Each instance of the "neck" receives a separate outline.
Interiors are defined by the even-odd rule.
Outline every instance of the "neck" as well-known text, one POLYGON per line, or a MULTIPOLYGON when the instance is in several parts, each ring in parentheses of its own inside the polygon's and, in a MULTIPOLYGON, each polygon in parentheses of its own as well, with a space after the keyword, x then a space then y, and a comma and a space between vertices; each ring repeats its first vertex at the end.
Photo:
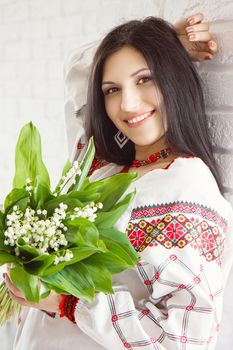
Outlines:
POLYGON ((166 148, 169 147, 165 139, 165 136, 164 136, 161 138, 153 144, 144 146, 135 145, 135 159, 140 160, 144 160, 148 158, 151 154, 161 151, 161 150, 166 148))

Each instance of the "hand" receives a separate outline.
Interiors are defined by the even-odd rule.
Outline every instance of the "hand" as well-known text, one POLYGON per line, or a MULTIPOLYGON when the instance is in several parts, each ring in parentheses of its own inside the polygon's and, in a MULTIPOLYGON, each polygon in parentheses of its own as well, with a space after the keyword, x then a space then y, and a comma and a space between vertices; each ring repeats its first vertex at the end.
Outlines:
POLYGON ((210 32, 209 31, 209 27, 208 23, 203 22, 204 17, 202 13, 198 13, 178 22, 174 25, 176 32, 182 44, 186 50, 193 61, 200 61, 212 59, 214 54, 216 53, 218 49, 216 41, 214 41, 210 32))
POLYGON ((31 307, 49 312, 59 312, 59 305, 61 301, 61 296, 52 291, 48 297, 44 299, 40 299, 42 300, 37 304, 26 301, 23 296, 19 289, 14 286, 11 281, 8 275, 9 274, 4 274, 4 279, 9 291, 9 295, 13 300, 22 305, 27 307, 31 307))

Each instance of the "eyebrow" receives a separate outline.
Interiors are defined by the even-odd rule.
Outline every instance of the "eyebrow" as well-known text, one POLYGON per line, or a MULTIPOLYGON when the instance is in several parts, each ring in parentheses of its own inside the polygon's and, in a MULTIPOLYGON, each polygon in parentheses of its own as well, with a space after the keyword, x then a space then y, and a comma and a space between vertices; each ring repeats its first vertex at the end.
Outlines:
MULTIPOLYGON (((133 77, 139 73, 146 70, 149 70, 149 68, 142 68, 138 70, 131 74, 130 77, 133 77)), ((114 82, 112 81, 104 81, 103 80, 102 85, 109 84, 114 84, 114 82)))

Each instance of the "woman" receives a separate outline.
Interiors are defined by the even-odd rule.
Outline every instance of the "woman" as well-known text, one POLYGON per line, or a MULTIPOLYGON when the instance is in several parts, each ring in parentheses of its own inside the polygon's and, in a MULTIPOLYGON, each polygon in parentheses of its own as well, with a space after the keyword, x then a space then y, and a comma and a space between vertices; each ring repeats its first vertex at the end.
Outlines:
MULTIPOLYGON (((100 44, 93 61, 89 84, 86 117, 86 136, 94 135, 98 158, 92 169, 92 179, 100 179, 122 171, 137 171, 138 177, 127 191, 137 188, 135 199, 116 225, 119 230, 126 231, 131 242, 140 255, 141 260, 136 269, 119 274, 115 279, 115 295, 98 294, 93 303, 88 303, 71 296, 61 296, 54 293, 37 305, 27 303, 6 275, 6 279, 12 298, 24 305, 44 310, 52 316, 32 309, 23 314, 15 345, 15 349, 68 349, 72 347, 79 349, 153 349, 214 349, 221 318, 222 293, 231 264, 232 234, 232 209, 221 193, 221 184, 208 137, 201 86, 196 72, 174 29, 161 19, 151 17, 141 21, 131 21, 113 29, 100 44), (68 318, 59 319, 59 312, 68 318)), ((203 23, 196 27, 203 30, 203 23)))

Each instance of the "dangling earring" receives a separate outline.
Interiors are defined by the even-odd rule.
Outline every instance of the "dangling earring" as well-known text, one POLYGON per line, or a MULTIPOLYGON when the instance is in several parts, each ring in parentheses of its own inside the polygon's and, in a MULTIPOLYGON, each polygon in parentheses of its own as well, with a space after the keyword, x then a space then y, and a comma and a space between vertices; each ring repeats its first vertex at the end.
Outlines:
POLYGON ((129 139, 120 131, 118 131, 114 136, 114 138, 116 142, 119 147, 120 148, 122 149, 128 141, 129 139))

